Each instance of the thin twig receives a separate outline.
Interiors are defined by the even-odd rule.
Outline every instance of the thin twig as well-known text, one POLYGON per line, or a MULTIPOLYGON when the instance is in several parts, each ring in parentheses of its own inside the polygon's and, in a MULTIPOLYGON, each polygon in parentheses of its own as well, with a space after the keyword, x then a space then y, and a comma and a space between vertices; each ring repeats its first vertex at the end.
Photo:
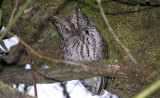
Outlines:
MULTIPOLYGON (((10 24, 14 17, 14 15, 17 9, 19 0, 16 0, 14 7, 14 10, 13 8, 12 13, 10 17, 8 25, 9 24, 10 24)), ((37 96, 37 91, 36 80, 34 72, 34 71, 33 67, 31 72, 34 83, 34 91, 36 98, 37 96)), ((31 56, 27 48, 26 49, 29 59, 31 67, 32 65, 32 63, 31 56)), ((15 24, 17 30, 18 34, 18 35, 20 38, 21 40, 22 38, 17 27, 16 22, 15 24)))
MULTIPOLYGON (((34 83, 33 82, 34 86, 34 93, 36 97, 38 96, 36 83, 37 83, 36 80, 35 74, 34 67, 32 67, 32 60, 31 55, 29 50, 25 47, 26 51, 28 55, 29 61, 29 63, 32 69, 31 68, 32 71, 31 72, 34 83)), ((19 38, 23 40, 23 38, 21 36, 16 23, 15 22, 15 26, 17 30, 17 35, 18 33, 19 38)))
POLYGON ((129 49, 125 47, 125 46, 116 35, 109 23, 109 22, 105 14, 101 4, 101 0, 97 0, 100 10, 101 13, 108 28, 110 33, 112 34, 115 39, 122 47, 128 55, 132 61, 136 64, 137 64, 137 61, 132 55, 129 51, 129 49))
POLYGON ((16 0, 14 7, 12 11, 12 13, 9 20, 8 24, 12 21, 15 13, 16 12, 19 0, 16 0))
POLYGON ((78 79, 78 81, 70 91, 70 92, 67 93, 69 94, 73 91, 80 81, 78 79))
POLYGON ((32 77, 34 81, 34 91, 36 98, 38 96, 36 83, 38 83, 36 81, 34 69, 33 68, 31 72, 32 76, 32 77))

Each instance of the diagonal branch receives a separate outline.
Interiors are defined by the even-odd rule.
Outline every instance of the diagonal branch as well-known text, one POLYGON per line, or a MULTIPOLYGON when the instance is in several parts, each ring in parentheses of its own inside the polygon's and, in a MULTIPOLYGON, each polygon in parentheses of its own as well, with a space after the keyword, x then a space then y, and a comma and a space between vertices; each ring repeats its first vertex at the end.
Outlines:
POLYGON ((129 51, 129 49, 125 47, 125 46, 116 35, 109 23, 109 22, 105 14, 101 4, 101 0, 97 0, 100 10, 101 13, 108 28, 110 33, 112 34, 115 39, 121 46, 125 51, 132 61, 136 64, 137 64, 137 61, 132 55, 129 51))
POLYGON ((11 21, 12 21, 14 16, 17 9, 18 4, 19 0, 16 0, 12 13, 10 17, 8 25, 11 21))

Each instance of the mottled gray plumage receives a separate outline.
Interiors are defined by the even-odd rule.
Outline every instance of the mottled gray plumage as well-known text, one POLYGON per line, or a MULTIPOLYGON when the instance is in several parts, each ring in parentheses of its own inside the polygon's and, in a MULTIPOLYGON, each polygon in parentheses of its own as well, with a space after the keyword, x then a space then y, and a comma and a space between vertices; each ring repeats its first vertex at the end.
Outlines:
MULTIPOLYGON (((65 18, 61 18, 54 16, 50 17, 50 19, 57 29, 64 49, 64 58, 67 60, 82 62, 87 62, 96 60, 100 59, 104 59, 108 58, 108 47, 106 43, 103 39, 99 31, 96 27, 94 23, 88 20, 87 16, 81 12, 79 6, 77 5, 75 5, 75 7, 72 13, 69 17, 65 18)), ((102 87, 101 83, 105 84, 101 82, 104 81, 104 78, 100 77, 96 77, 92 78, 81 80, 82 84, 94 95, 100 95, 101 92, 104 87, 104 85, 102 87)))

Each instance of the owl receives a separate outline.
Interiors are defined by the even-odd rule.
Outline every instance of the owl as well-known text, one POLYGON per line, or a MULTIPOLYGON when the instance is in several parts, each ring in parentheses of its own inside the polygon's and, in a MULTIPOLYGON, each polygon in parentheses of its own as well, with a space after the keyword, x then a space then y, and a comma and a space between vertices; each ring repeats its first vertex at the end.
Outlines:
MULTIPOLYGON (((60 18, 56 16, 51 16, 49 19, 53 24, 56 28, 59 34, 60 39, 63 47, 64 55, 64 59, 66 60, 80 62, 89 62, 100 59, 107 59, 108 57, 108 46, 106 42, 103 39, 100 32, 97 28, 95 24, 89 20, 87 16, 83 13, 82 13, 78 4, 76 4, 73 10, 71 15, 65 18, 60 18)), ((105 78, 101 77, 92 77, 94 78, 84 79, 80 80, 83 85, 93 94, 91 95, 101 95, 103 91, 103 89, 105 85, 105 78)))

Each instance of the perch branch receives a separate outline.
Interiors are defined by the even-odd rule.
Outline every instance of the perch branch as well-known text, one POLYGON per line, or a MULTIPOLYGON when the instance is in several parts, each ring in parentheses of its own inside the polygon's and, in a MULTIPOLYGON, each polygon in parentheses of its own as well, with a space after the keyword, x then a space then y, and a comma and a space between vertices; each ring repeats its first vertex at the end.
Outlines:
POLYGON ((132 55, 129 51, 129 49, 125 47, 125 46, 116 35, 109 23, 109 22, 105 14, 101 4, 101 0, 97 0, 100 10, 101 13, 103 18, 104 18, 104 20, 108 28, 110 33, 112 34, 115 39, 121 46, 125 51, 133 62, 136 64, 137 64, 137 61, 132 55))
MULTIPOLYGON (((80 67, 70 66, 58 65, 58 68, 52 69, 54 68, 45 69, 41 69, 39 68, 34 70, 34 72, 37 84, 38 83, 51 83, 59 81, 66 81, 78 79, 87 78, 96 76, 101 75, 106 76, 104 75, 109 76, 124 77, 127 75, 128 75, 128 73, 124 73, 122 67, 118 66, 119 65, 106 64, 106 61, 105 63, 101 63, 101 61, 94 61, 96 62, 91 62, 86 64, 91 68, 87 71, 84 71, 84 69, 80 67), (100 67, 95 67, 98 66, 100 67)), ((32 76, 31 71, 33 70, 17 69, 13 68, 8 68, 4 70, 3 70, 0 75, 0 80, 1 80, 6 83, 20 83, 29 84, 33 84, 32 80, 32 76)))

